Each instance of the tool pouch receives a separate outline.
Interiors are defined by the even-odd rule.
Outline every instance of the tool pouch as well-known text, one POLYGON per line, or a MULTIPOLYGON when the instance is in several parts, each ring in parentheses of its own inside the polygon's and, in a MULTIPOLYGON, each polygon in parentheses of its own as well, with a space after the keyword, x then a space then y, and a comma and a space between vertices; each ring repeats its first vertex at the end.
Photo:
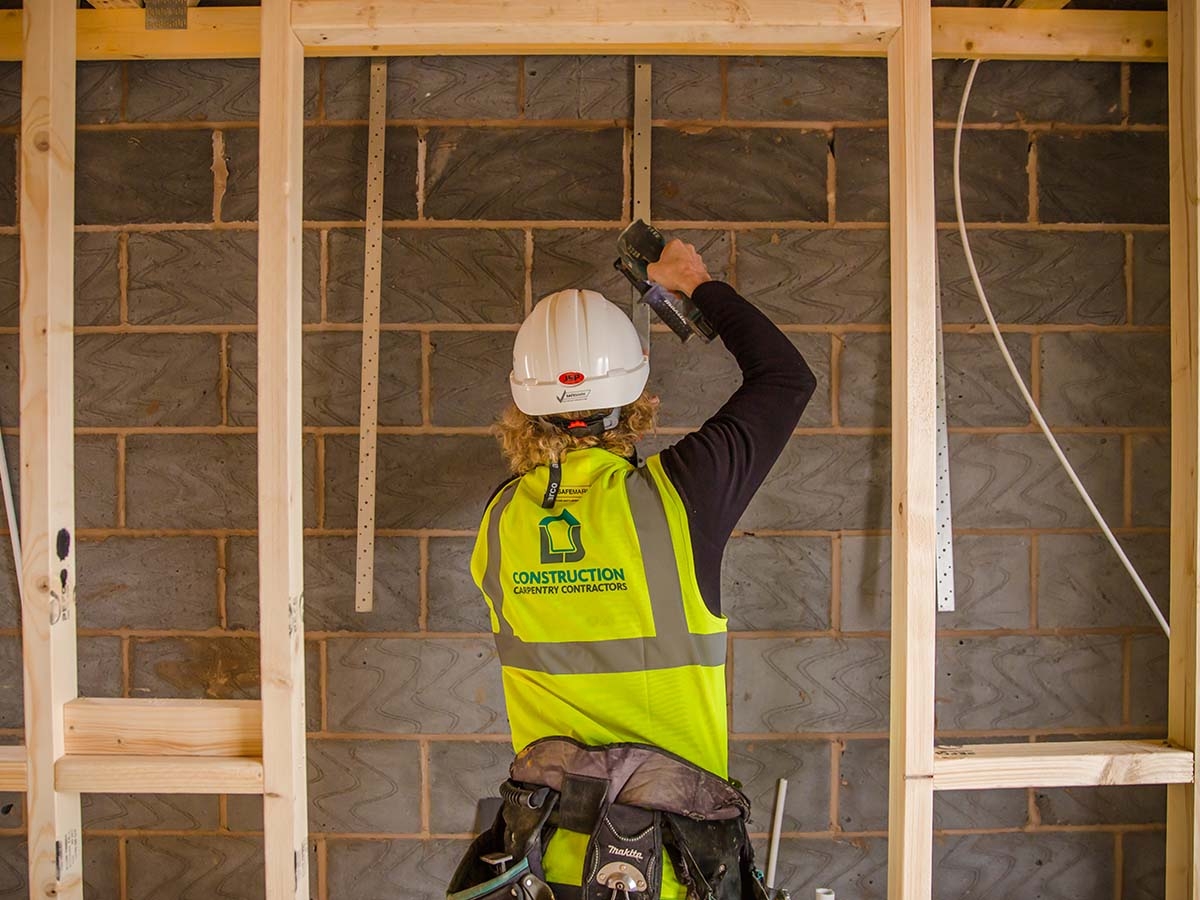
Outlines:
POLYGON ((544 787, 527 787, 508 782, 500 787, 503 804, 492 825, 472 842, 452 877, 446 892, 447 900, 553 900, 553 894, 543 880, 541 864, 543 834, 557 804, 558 794, 544 787), (482 859, 494 853, 510 854, 513 861, 507 871, 498 873, 482 859))
POLYGON ((584 870, 584 900, 611 900, 613 896, 622 897, 621 890, 632 896, 658 897, 661 891, 662 869, 662 816, 661 812, 614 804, 602 813, 590 839, 587 860, 584 870))

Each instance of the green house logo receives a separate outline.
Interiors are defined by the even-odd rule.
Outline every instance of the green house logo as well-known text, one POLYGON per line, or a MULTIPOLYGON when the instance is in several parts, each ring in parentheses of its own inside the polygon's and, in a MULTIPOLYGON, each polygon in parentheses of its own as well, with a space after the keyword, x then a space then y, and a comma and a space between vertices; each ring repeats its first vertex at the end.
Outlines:
POLYGON ((578 562, 584 558, 586 552, 581 537, 582 526, 569 510, 564 509, 560 514, 543 518, 539 523, 541 558, 543 564, 578 562))

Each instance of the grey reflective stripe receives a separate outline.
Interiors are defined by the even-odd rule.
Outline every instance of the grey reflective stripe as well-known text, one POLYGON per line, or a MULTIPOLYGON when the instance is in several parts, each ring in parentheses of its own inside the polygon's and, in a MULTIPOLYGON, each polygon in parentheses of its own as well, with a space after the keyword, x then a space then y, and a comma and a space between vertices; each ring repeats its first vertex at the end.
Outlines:
POLYGON ((491 601, 498 621, 501 634, 513 635, 512 629, 503 616, 503 590, 499 574, 501 553, 500 540, 500 527, 502 514, 515 495, 521 481, 516 480, 511 485, 504 487, 493 506, 489 517, 487 537, 487 558, 482 587, 485 594, 491 601))
POLYGON ((629 504, 641 551, 657 638, 674 638, 687 635, 688 631, 678 570, 668 522, 661 495, 648 469, 641 468, 634 471, 626 480, 629 504))
POLYGON ((557 675, 609 674, 691 666, 720 667, 726 663, 726 635, 722 633, 689 635, 670 639, 656 638, 635 638, 588 642, 526 643, 511 635, 496 635, 496 645, 503 666, 557 675))

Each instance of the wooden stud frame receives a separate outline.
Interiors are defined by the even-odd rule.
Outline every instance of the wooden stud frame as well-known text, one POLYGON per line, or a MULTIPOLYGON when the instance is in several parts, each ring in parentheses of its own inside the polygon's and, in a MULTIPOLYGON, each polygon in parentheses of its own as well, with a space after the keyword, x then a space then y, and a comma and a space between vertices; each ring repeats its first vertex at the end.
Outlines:
POLYGON ((930 8, 929 0, 869 0, 849 7, 837 0, 742 0, 732 5, 684 0, 669 10, 634 0, 534 0, 496 15, 493 5, 458 0, 264 0, 261 9, 192 8, 186 32, 145 32, 139 10, 75 10, 74 0, 42 0, 0 14, 0 59, 25 59, 21 132, 21 438, 26 747, 0 747, 0 790, 27 790, 32 896, 80 898, 79 791, 235 792, 263 794, 267 898, 308 897, 304 711, 300 379, 300 261, 303 56, 504 53, 886 55, 888 59, 891 175, 893 432, 893 643, 889 895, 896 900, 929 900, 932 884, 932 800, 937 789, 1168 783, 1167 898, 1200 898, 1195 794, 1200 616, 1200 147, 1200 0, 1170 0, 1169 13, 1063 10, 1059 0, 1026 0, 1017 8, 930 8), (935 302, 931 60, 936 57, 1157 61, 1169 52, 1172 282, 1172 536, 1169 743, 1128 741, 933 748, 935 302), (72 333, 74 70, 75 59, 260 57, 261 67, 259 258, 259 537, 263 702, 88 700, 75 697, 72 333))

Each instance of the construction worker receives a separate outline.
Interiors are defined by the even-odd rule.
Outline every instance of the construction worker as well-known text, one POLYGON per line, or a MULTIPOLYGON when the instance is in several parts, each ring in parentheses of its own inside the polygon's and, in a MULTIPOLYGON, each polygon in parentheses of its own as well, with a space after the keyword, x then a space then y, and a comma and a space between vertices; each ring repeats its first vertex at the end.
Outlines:
POLYGON ((540 301, 518 331, 510 380, 514 402, 498 425, 502 448, 516 477, 500 488, 486 508, 472 559, 472 573, 490 609, 516 756, 496 824, 475 841, 451 883, 448 897, 679 900, 689 896, 727 900, 766 896, 754 870, 744 822, 750 805, 729 779, 725 665, 727 622, 721 611, 720 574, 723 549, 736 523, 780 454, 815 389, 815 377, 797 349, 768 319, 727 284, 712 280, 695 248, 675 240, 648 269, 653 282, 691 297, 739 364, 743 384, 701 428, 639 465, 635 445, 654 425, 658 400, 644 391, 650 367, 628 315, 593 291, 564 290, 540 301))

